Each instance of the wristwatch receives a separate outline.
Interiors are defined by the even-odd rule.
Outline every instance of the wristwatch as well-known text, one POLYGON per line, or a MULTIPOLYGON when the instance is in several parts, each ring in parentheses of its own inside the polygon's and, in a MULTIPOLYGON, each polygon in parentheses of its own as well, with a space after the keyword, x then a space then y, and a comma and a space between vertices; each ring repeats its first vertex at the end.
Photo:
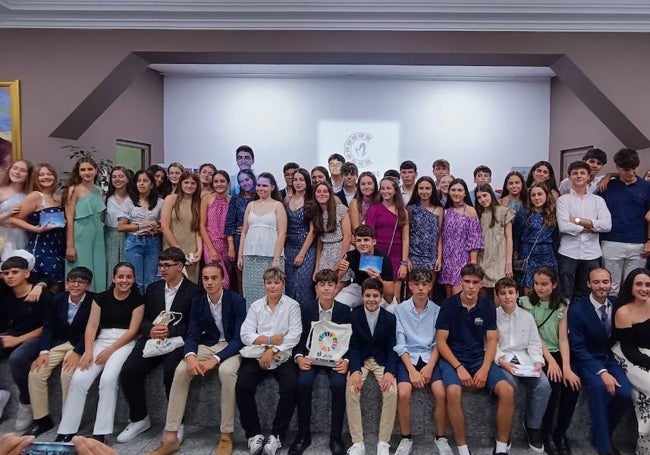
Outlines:
POLYGON ((581 220, 581 218, 578 217, 574 218, 575 225, 576 224, 580 224, 581 220))
POLYGON ((274 346, 271 348, 273 353, 276 354, 280 352, 279 348, 275 346, 274 346))

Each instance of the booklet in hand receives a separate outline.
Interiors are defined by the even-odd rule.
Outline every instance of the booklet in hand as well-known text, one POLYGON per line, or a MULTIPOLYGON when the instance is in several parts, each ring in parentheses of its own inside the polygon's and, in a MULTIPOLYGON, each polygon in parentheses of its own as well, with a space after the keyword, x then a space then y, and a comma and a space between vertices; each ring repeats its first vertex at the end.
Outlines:
POLYGON ((380 273, 382 272, 383 258, 380 256, 361 254, 360 257, 359 270, 367 272, 371 268, 380 273))
POLYGON ((49 225, 57 227, 65 227, 65 217, 63 212, 40 212, 39 223, 40 226, 49 225))

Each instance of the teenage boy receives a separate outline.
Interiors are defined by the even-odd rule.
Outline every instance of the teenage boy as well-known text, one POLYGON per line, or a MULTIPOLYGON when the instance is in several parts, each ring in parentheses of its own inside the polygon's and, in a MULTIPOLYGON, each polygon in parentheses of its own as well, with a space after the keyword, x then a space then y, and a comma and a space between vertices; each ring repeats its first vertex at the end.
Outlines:
POLYGON ((635 174, 640 162, 638 153, 630 149, 621 149, 614 156, 618 176, 607 183, 607 189, 598 194, 603 197, 611 214, 612 226, 610 232, 602 234, 601 241, 603 256, 603 265, 611 273, 612 283, 612 293, 618 295, 620 284, 631 270, 645 266, 646 257, 650 252, 650 223, 645 222, 645 215, 650 207, 650 184, 635 174))
POLYGON ((238 370, 241 363, 239 351, 243 346, 240 337, 240 329, 246 315, 246 303, 243 297, 233 291, 223 288, 224 271, 220 263, 212 263, 205 266, 202 271, 202 283, 205 291, 193 298, 184 351, 184 358, 176 368, 170 394, 163 440, 157 449, 148 455, 170 455, 180 450, 180 442, 178 434, 184 414, 190 385, 194 377, 204 377, 213 370, 217 369, 221 386, 221 428, 221 438, 214 455, 231 455, 233 450, 233 442, 235 407, 235 388, 238 370))
MULTIPOLYGON (((586 187, 588 192, 595 193, 598 191, 598 185, 604 176, 602 175, 598 175, 607 162, 607 156, 605 152, 600 149, 595 148, 587 151, 581 159, 590 167, 589 176, 586 187)), ((568 194, 570 191, 572 185, 569 176, 560 182, 559 191, 561 195, 568 194)))
POLYGON ((302 306, 302 334, 300 342, 294 350, 294 359, 298 366, 298 435, 289 449, 289 455, 302 455, 311 443, 310 427, 312 408, 312 394, 314 381, 319 372, 323 372, 329 377, 331 394, 331 413, 330 448, 332 455, 344 455, 345 451, 341 438, 345 408, 345 391, 349 361, 346 354, 334 367, 314 365, 309 357, 308 336, 311 328, 312 322, 326 320, 338 324, 350 324, 350 308, 334 300, 339 277, 332 269, 324 269, 316 273, 314 277, 317 299, 302 306))
POLYGON ((401 195, 405 205, 408 203, 414 190, 415 184, 417 177, 417 166, 414 162, 410 160, 405 160, 400 165, 400 174, 401 184, 400 189, 401 195))
POLYGON ((328 159, 328 166, 331 178, 333 191, 336 193, 342 189, 343 182, 342 173, 342 165, 347 161, 341 154, 335 153, 330 155, 328 159))
POLYGON ((348 422, 352 444, 347 453, 351 455, 365 455, 365 448, 362 417, 360 403, 361 390, 368 375, 372 373, 378 382, 382 395, 382 408, 379 429, 379 439, 376 455, 389 455, 391 434, 393 429, 396 411, 397 391, 395 379, 397 356, 394 350, 396 342, 396 317, 381 307, 383 284, 378 278, 368 278, 362 284, 362 293, 363 307, 354 308, 351 315, 352 333, 349 352, 350 364, 350 375, 347 383, 346 398, 348 422))
POLYGON ((90 289, 93 277, 92 271, 85 267, 74 267, 67 275, 65 284, 66 291, 54 297, 51 309, 44 324, 43 332, 39 340, 39 357, 32 363, 28 379, 29 392, 33 411, 34 422, 26 434, 37 436, 53 428, 54 424, 49 413, 48 379, 57 365, 62 364, 61 375, 62 403, 65 403, 71 379, 81 357, 85 351, 84 336, 94 296, 90 289))
POLYGON ((142 356, 148 339, 162 339, 176 337, 186 338, 192 300, 200 291, 199 287, 184 276, 182 271, 185 264, 185 254, 180 248, 170 247, 160 252, 158 264, 163 278, 149 285, 146 290, 144 315, 140 330, 141 335, 123 366, 120 377, 123 392, 130 409, 129 422, 125 428, 117 437, 117 442, 126 443, 151 427, 146 404, 145 377, 158 365, 163 365, 163 381, 166 397, 169 397, 175 370, 183 356, 183 348, 179 347, 170 353, 146 358, 142 356), (162 311, 173 312, 174 320, 168 324, 155 324, 157 318, 162 311))
POLYGON ((558 252, 558 266, 560 278, 560 288, 564 296, 571 299, 588 295, 587 283, 589 270, 600 266, 602 252, 599 240, 599 233, 610 232, 612 225, 610 212, 603 198, 588 191, 587 186, 590 169, 589 165, 584 161, 576 161, 569 165, 568 170, 571 187, 569 192, 559 197, 556 204, 558 226, 560 234, 560 244, 558 252))
POLYGON ((285 183, 285 188, 280 191, 281 197, 283 201, 289 194, 290 196, 293 192, 292 185, 292 181, 294 173, 301 167, 297 163, 293 162, 288 162, 283 167, 283 172, 285 183))
POLYGON ((470 198, 473 204, 476 205, 476 189, 478 185, 483 184, 491 184, 491 179, 492 173, 490 168, 485 165, 481 165, 476 167, 473 172, 475 187, 470 193, 470 198))
POLYGON ((341 190, 336 193, 336 195, 346 207, 347 207, 356 194, 357 187, 358 169, 357 165, 351 162, 345 162, 341 168, 341 173, 343 178, 341 190))
POLYGON ((446 175, 450 175, 450 164, 447 160, 443 159, 438 159, 433 162, 432 167, 433 172, 435 181, 437 186, 439 183, 441 178, 446 175))
POLYGON ((248 169, 253 170, 252 167, 254 163, 255 159, 253 150, 250 146, 246 145, 240 145, 236 150, 236 163, 239 169, 235 173, 230 176, 230 194, 234 196, 235 195, 239 194, 239 186, 238 182, 237 175, 241 170, 248 169))
POLYGON ((336 296, 336 300, 352 308, 360 306, 362 302, 361 295, 361 285, 367 278, 371 277, 382 281, 384 305, 393 301, 394 295, 393 273, 391 261, 383 252, 375 249, 376 241, 376 235, 373 227, 364 225, 360 225, 355 231, 355 250, 350 250, 337 266, 337 270, 339 279, 343 278, 348 270, 352 270, 354 277, 353 282, 343 288, 336 296), (361 270, 361 261, 363 256, 373 256, 379 259, 381 263, 381 272, 373 267, 365 267, 361 270))
POLYGON ((283 293, 285 278, 284 272, 276 267, 271 267, 263 273, 265 296, 251 304, 241 329, 241 340, 245 346, 262 346, 264 350, 260 358, 244 358, 239 371, 236 386, 236 399, 242 426, 248 439, 248 446, 251 455, 259 455, 263 450, 265 455, 274 455, 282 446, 296 403, 297 366, 290 358, 293 348, 299 343, 302 329, 300 304, 283 293), (270 377, 274 377, 279 387, 279 399, 270 435, 266 437, 262 434, 255 394, 258 384, 270 377))
POLYGON ((395 453, 401 455, 408 455, 412 452, 411 421, 411 397, 413 387, 421 389, 430 386, 436 400, 435 413, 436 446, 440 455, 453 455, 446 437, 447 417, 445 391, 438 369, 435 367, 439 357, 435 344, 436 340, 435 324, 440 310, 439 306, 429 299, 433 284, 430 270, 414 269, 409 273, 408 284, 412 297, 398 305, 395 311, 396 321, 396 345, 394 349, 400 359, 396 368, 398 395, 397 412, 402 439, 395 453))
POLYGON ((497 424, 495 455, 503 455, 508 453, 508 445, 514 412, 514 390, 502 370, 494 364, 498 340, 495 303, 479 296, 484 273, 480 267, 474 264, 467 264, 461 270, 461 291, 443 302, 436 322, 437 338, 437 347, 440 354, 439 368, 447 395, 447 408, 449 419, 457 446, 459 455, 469 455, 466 436, 466 428, 461 399, 463 387, 478 389, 486 387, 497 396, 498 400, 496 420, 497 424))
POLYGON ((44 289, 36 302, 27 302, 26 298, 34 286, 29 282, 30 266, 27 259, 17 256, 12 256, 2 263, 2 269, 4 281, 11 291, 5 293, 5 297, 1 303, 5 308, 4 312, 9 322, 0 334, 0 361, 8 358, 9 365, 13 379, 19 390, 19 407, 15 425, 15 431, 25 431, 31 427, 33 420, 33 416, 29 393, 28 380, 32 362, 38 357, 40 344, 38 338, 42 333, 45 316, 50 310, 53 297, 49 291, 44 289))
POLYGON ((526 416, 523 423, 529 447, 533 451, 537 453, 544 453, 544 447, 541 429, 543 417, 546 410, 551 391, 550 383, 542 370, 544 363, 542 342, 533 316, 527 311, 517 305, 518 298, 517 283, 510 276, 498 280, 495 284, 495 292, 500 305, 496 310, 496 315, 499 340, 495 359, 495 363, 503 369, 507 378, 515 389, 521 386, 525 388, 527 393, 526 416), (518 368, 526 368, 527 375, 523 375, 518 368))

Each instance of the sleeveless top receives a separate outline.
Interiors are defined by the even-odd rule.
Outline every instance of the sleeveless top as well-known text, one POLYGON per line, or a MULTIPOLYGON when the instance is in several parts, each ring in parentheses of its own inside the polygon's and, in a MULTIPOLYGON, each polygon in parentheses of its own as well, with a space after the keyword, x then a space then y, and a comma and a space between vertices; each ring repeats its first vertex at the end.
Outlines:
POLYGON ((271 210, 267 213, 258 216, 254 211, 254 205, 252 205, 248 218, 248 223, 249 227, 247 232, 244 246, 243 255, 254 256, 262 256, 273 257, 278 234, 277 225, 277 216, 275 212, 278 202, 276 202, 271 210))

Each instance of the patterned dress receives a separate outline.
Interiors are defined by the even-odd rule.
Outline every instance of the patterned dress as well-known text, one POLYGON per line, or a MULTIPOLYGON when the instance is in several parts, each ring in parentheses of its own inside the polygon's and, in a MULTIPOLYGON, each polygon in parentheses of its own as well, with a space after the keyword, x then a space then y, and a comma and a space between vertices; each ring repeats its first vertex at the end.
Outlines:
MULTIPOLYGON (((5 260, 12 256, 13 251, 20 249, 24 249, 27 243, 27 235, 23 229, 17 227, 13 227, 8 220, 0 226, 0 236, 2 245, 0 245, 0 250, 2 253, 2 260, 5 260)), ((25 193, 17 193, 0 203, 0 214, 5 213, 11 209, 15 205, 20 204, 25 197, 25 193)))
POLYGON ((478 262, 485 274, 483 282, 483 286, 489 288, 493 288, 497 280, 505 276, 506 254, 506 245, 505 226, 513 221, 515 214, 511 209, 505 206, 496 206, 495 214, 496 222, 493 227, 490 227, 492 218, 492 214, 490 210, 485 210, 480 219, 484 244, 484 249, 479 253, 478 262))
MULTIPOLYGON (((35 257, 35 265, 31 275, 36 281, 43 281, 51 284, 64 282, 65 266, 65 228, 57 228, 46 232, 40 233, 30 233, 27 248, 35 257)), ((40 219, 41 213, 64 213, 63 207, 49 207, 34 212, 27 216, 26 221, 35 226, 40 225, 40 219)))
POLYGON ((287 235, 285 245, 285 256, 286 260, 285 267, 286 276, 285 285, 285 294, 298 302, 302 305, 306 305, 315 298, 314 289, 312 278, 315 266, 315 258, 316 242, 313 242, 306 252, 303 262, 300 266, 295 266, 294 261, 304 244, 309 232, 309 223, 304 220, 304 206, 300 207, 296 210, 292 210, 288 204, 286 208, 287 218, 287 235))
POLYGON ((523 202, 522 200, 514 199, 510 199, 507 204, 507 207, 511 209, 515 214, 523 209, 523 202))
POLYGON ((528 258, 528 265, 525 275, 519 279, 521 287, 533 287, 534 281, 534 272, 538 267, 547 266, 553 268, 557 273, 557 265, 555 257, 555 252, 553 247, 554 239, 557 235, 557 227, 552 228, 545 226, 541 214, 533 211, 529 217, 524 210, 516 213, 514 224, 514 251, 518 253, 517 258, 524 259, 528 258))
POLYGON ((421 268, 429 270, 433 270, 437 259, 437 250, 439 234, 439 217, 419 204, 414 204, 407 207, 409 214, 409 227, 410 231, 409 252, 409 257, 414 268, 421 268))
MULTIPOLYGON (((343 204, 336 204, 336 227, 335 231, 321 234, 320 239, 322 243, 321 253, 318 265, 318 271, 327 268, 334 270, 338 262, 342 255, 341 251, 343 238, 342 221, 349 209, 343 204)), ((323 226, 327 226, 328 218, 328 212, 323 212, 322 216, 323 226)))
POLYGON ((398 220, 397 215, 392 212, 381 202, 370 207, 367 213, 365 223, 366 225, 374 227, 376 234, 376 248, 385 253, 391 261, 393 269, 393 279, 398 280, 397 276, 402 256, 402 229, 398 224, 398 220))
POLYGON ((237 257, 239 249, 241 234, 237 232, 237 228, 241 228, 243 225, 246 208, 252 199, 241 196, 241 194, 238 194, 231 197, 228 208, 225 233, 227 237, 233 236, 235 251, 235 257, 237 257))
MULTIPOLYGON (((219 262, 223 268, 224 272, 223 283, 223 288, 229 288, 232 264, 228 257, 228 246, 227 237, 225 232, 227 215, 229 206, 229 198, 220 198, 216 197, 212 203, 208 206, 207 211, 206 229, 211 242, 214 247, 217 251, 220 257, 219 262)), ((204 260, 206 264, 211 263, 210 254, 207 246, 204 242, 203 248, 204 260)))
POLYGON ((442 236, 442 266, 438 281, 439 283, 448 285, 457 286, 461 285, 460 274, 460 269, 470 261, 470 251, 482 250, 484 246, 481 234, 480 224, 478 218, 455 212, 453 208, 449 208, 445 210, 443 219, 442 236))

